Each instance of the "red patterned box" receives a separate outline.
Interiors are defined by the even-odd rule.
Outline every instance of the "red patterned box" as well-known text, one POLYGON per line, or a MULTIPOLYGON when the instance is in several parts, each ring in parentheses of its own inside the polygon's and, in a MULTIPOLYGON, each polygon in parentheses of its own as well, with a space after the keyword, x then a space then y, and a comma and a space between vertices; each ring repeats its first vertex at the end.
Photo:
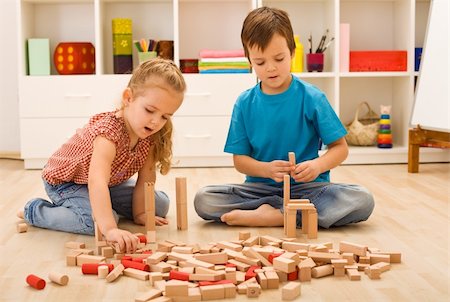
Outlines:
POLYGON ((93 45, 89 42, 64 42, 58 44, 55 50, 54 55, 54 62, 57 72, 62 75, 77 74, 91 74, 95 73, 95 50, 93 45))
POLYGON ((375 71, 407 71, 407 51, 350 51, 350 66, 349 68, 350 72, 375 71))

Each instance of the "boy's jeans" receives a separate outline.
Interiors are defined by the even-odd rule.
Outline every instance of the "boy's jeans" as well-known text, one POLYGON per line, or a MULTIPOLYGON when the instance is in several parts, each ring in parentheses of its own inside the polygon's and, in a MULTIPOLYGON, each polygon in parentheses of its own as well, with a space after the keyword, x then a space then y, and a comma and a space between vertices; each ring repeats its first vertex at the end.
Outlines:
MULTIPOLYGON (((94 234, 94 226, 87 184, 83 185, 72 183, 66 183, 59 185, 51 185, 44 180, 44 185, 51 202, 41 198, 32 199, 25 205, 24 212, 25 220, 34 226, 67 232, 92 235, 94 234)), ((133 178, 121 184, 109 188, 112 203, 113 213, 118 222, 118 214, 127 218, 133 220, 132 209, 132 199, 134 187, 136 182, 133 178)), ((166 217, 169 207, 169 197, 163 192, 159 191, 155 191, 155 207, 156 215, 162 217, 166 217)))
MULTIPOLYGON (((328 228, 332 226, 339 226, 366 220, 372 213, 374 206, 374 200, 372 194, 364 188, 360 186, 348 184, 340 184, 320 182, 310 182, 312 183, 291 184, 291 199, 309 199, 316 207, 318 214, 318 225, 324 228, 328 228)), ((283 213, 283 184, 243 183, 244 184, 222 185, 214 185, 205 187, 198 191, 195 197, 194 202, 195 209, 199 216, 206 220, 213 220, 219 222, 222 215, 235 209, 248 210, 252 210, 256 209, 263 204, 268 204, 275 208, 280 209, 283 213)), ((301 227, 301 211, 297 211, 297 226, 301 227)))

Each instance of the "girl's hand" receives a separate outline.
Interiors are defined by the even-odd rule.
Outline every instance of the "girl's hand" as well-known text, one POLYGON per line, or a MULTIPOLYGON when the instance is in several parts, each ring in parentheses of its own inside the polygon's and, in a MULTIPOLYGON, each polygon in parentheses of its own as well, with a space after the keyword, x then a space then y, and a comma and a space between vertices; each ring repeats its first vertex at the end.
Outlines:
POLYGON ((274 161, 268 163, 268 178, 272 178, 275 182, 279 182, 283 181, 284 175, 286 175, 292 172, 293 167, 291 165, 289 161, 278 160, 274 160, 274 161))
MULTIPOLYGON (((134 218, 134 222, 139 225, 145 225, 146 219, 146 215, 147 214, 143 213, 134 218)), ((168 220, 164 218, 157 216, 155 216, 155 225, 162 226, 162 225, 166 225, 168 224, 168 220)))
POLYGON ((127 231, 116 228, 113 228, 106 232, 105 236, 107 242, 117 243, 118 246, 121 252, 128 253, 133 253, 136 251, 139 241, 138 237, 127 231))
POLYGON ((292 171, 291 175, 296 182, 310 182, 314 180, 318 177, 321 172, 320 173, 320 168, 316 161, 312 160, 309 160, 296 165, 294 171, 292 171))

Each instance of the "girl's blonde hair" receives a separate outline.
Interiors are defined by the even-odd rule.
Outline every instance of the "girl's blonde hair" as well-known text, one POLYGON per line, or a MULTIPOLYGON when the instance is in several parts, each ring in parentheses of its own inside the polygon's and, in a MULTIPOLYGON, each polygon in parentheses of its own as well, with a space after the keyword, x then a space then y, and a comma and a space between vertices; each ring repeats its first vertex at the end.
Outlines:
MULTIPOLYGON (((184 94, 186 87, 186 83, 180 70, 172 61, 160 58, 155 58, 142 63, 135 69, 131 78, 128 84, 128 88, 130 88, 133 95, 134 96, 141 94, 146 88, 153 86, 157 86, 164 89, 170 89, 180 94, 184 94)), ((153 156, 156 163, 156 167, 160 170, 160 173, 164 175, 168 173, 171 167, 172 151, 172 138, 173 126, 171 121, 169 118, 161 130, 154 134, 152 136, 154 143, 154 152, 153 156)))

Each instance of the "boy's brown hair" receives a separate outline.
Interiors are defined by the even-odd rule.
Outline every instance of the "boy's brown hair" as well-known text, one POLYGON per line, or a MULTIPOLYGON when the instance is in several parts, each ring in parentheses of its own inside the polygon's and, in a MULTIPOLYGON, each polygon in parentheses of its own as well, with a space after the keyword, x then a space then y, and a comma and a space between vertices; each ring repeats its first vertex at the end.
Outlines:
POLYGON ((241 40, 245 51, 245 55, 249 58, 249 53, 248 49, 256 45, 262 51, 264 51, 275 33, 280 35, 286 39, 288 47, 290 50, 291 55, 294 53, 295 47, 294 35, 291 23, 288 14, 283 10, 275 8, 263 7, 254 10, 249 13, 244 21, 241 33, 241 40))

